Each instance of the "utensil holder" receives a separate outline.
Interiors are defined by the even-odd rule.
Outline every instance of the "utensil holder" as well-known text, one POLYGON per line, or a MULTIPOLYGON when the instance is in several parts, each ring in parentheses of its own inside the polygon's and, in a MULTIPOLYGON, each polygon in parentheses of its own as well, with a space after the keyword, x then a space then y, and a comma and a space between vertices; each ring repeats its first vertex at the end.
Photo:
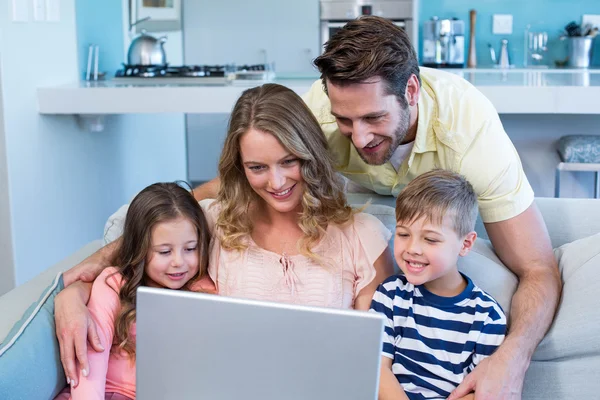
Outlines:
POLYGON ((587 68, 590 66, 593 54, 594 37, 568 37, 568 66, 576 68, 587 68))

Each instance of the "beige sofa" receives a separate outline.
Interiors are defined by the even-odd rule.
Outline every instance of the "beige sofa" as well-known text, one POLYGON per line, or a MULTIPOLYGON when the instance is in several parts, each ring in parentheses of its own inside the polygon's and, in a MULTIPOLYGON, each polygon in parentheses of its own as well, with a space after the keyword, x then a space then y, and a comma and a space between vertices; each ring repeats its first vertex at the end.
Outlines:
MULTIPOLYGON (((530 368, 526 375, 523 399, 600 399, 600 304, 600 233, 600 200, 586 199, 555 199, 537 198, 536 202, 541 210, 549 230, 564 282, 564 289, 560 307, 552 327, 536 351, 530 368)), ((487 290, 496 298, 507 312, 510 308, 510 300, 518 280, 500 263, 489 243, 482 224, 478 222, 477 229, 480 237, 473 252, 461 262, 460 268, 480 286, 487 290)), ((102 246, 104 242, 97 240, 85 246, 77 252, 25 284, 0 297, 0 340, 4 339, 10 329, 28 307, 39 298, 43 290, 49 285, 59 272, 68 269, 102 246)), ((366 211, 378 216, 391 230, 395 225, 393 207, 394 198, 375 197, 365 194, 352 194, 349 199, 352 204, 364 204, 368 199, 372 202, 366 211)), ((23 398, 16 392, 9 397, 17 399, 23 398)), ((49 394, 40 393, 40 399, 47 399, 49 394)))

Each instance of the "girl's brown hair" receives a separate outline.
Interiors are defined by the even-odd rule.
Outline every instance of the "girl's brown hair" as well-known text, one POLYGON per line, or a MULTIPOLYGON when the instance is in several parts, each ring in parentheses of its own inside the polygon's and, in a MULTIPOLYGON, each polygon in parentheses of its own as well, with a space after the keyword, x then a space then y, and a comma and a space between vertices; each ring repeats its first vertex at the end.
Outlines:
POLYGON ((300 252, 314 259, 319 258, 310 250, 320 239, 329 223, 342 224, 351 221, 354 211, 347 203, 341 178, 335 172, 326 139, 316 119, 300 97, 290 89, 276 84, 266 84, 259 87, 246 90, 236 102, 231 115, 227 135, 219 164, 219 175, 221 183, 217 199, 222 207, 216 225, 222 235, 221 244, 223 248, 242 250, 248 245, 245 239, 252 231, 253 226, 249 211, 251 206, 261 200, 248 183, 241 160, 240 145, 240 138, 252 128, 275 136, 285 149, 301 160, 301 174, 306 186, 302 199, 302 210, 299 220, 299 225, 305 235, 299 246, 300 252))
POLYGON ((134 361, 135 357, 135 342, 130 335, 130 329, 136 318, 136 289, 147 284, 145 269, 150 251, 152 230, 157 224, 170 221, 182 217, 191 222, 196 228, 198 239, 197 249, 199 266, 197 275, 186 284, 183 289, 189 288, 191 284, 207 274, 210 233, 203 211, 191 193, 176 183, 157 183, 147 187, 138 194, 131 203, 127 212, 121 244, 113 261, 113 265, 118 266, 118 272, 123 276, 123 285, 120 290, 119 294, 121 309, 115 321, 115 328, 114 341, 116 347, 115 351, 125 351, 134 361))

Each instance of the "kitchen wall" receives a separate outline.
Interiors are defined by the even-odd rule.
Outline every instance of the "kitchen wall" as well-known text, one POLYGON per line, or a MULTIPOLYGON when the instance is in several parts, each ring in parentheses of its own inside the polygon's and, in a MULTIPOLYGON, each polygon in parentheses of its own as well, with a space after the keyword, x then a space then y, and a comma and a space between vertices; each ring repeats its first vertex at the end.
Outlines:
MULTIPOLYGON (((418 36, 422 37, 422 23, 434 16, 445 18, 457 17, 465 21, 468 35, 469 30, 469 10, 474 8, 477 12, 476 34, 478 66, 491 66, 488 43, 492 44, 498 55, 501 39, 507 38, 509 42, 511 61, 518 66, 522 66, 524 57, 524 34, 527 24, 531 24, 536 30, 547 31, 549 35, 549 46, 553 55, 552 60, 566 58, 566 42, 558 40, 560 30, 571 21, 581 22, 582 14, 600 14, 600 0, 580 0, 576 1, 564 0, 490 0, 475 2, 471 0, 421 0, 420 5, 420 32, 418 36), (492 35, 492 20, 493 14, 513 14, 513 35, 492 35)), ((600 40, 596 40, 594 65, 600 66, 600 40)), ((468 36, 465 44, 468 46, 468 36)))
POLYGON ((1 221, 2 247, 12 246, 14 261, 11 274, 10 257, 2 253, 3 260, 0 264, 1 281, 7 278, 11 281, 1 287, 0 292, 26 281, 87 243, 101 237, 104 222, 109 214, 125 200, 121 192, 120 161, 114 156, 119 137, 110 131, 99 134, 92 134, 81 130, 72 116, 40 116, 37 111, 36 89, 40 86, 61 84, 76 81, 79 76, 75 16, 75 0, 60 0, 60 22, 33 22, 31 9, 28 22, 12 22, 9 0, 0 0, 0 75, 3 105, 3 144, 0 148, 0 158, 6 153, 6 175, 0 170, 0 216, 5 219, 8 199, 10 221, 1 221), (6 243, 5 233, 9 225, 11 234, 10 243, 6 243))
MULTIPOLYGON (((183 114, 138 114, 136 115, 114 115, 106 117, 107 125, 105 132, 116 137, 114 155, 119 161, 120 189, 121 197, 127 202, 144 187, 158 181, 186 180, 186 166, 185 119, 183 114)), ((127 50, 132 39, 128 32, 129 20, 128 16, 129 0, 111 0, 101 1, 77 0, 77 41, 80 52, 79 59, 79 70, 84 71, 87 64, 87 48, 90 43, 100 44, 100 70, 106 72, 109 79, 126 62, 127 50)), ((167 55, 167 61, 172 65, 181 65, 183 61, 183 48, 182 31, 175 32, 150 32, 157 37, 165 35, 169 38, 164 47, 167 55)), ((156 101, 168 101, 168 99, 156 99, 156 101)))

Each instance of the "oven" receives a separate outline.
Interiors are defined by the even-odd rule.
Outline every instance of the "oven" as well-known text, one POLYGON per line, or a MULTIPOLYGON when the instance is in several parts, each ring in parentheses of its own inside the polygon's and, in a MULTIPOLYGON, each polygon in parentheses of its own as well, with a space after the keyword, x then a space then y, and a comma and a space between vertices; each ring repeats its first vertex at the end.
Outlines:
POLYGON ((416 2, 412 0, 357 0, 353 1, 347 0, 343 1, 335 0, 320 0, 320 39, 321 47, 320 52, 322 53, 324 49, 324 45, 329 39, 333 35, 348 22, 361 16, 366 15, 373 15, 383 17, 389 19, 406 31, 416 51, 417 47, 418 28, 415 22, 417 18, 416 2))

